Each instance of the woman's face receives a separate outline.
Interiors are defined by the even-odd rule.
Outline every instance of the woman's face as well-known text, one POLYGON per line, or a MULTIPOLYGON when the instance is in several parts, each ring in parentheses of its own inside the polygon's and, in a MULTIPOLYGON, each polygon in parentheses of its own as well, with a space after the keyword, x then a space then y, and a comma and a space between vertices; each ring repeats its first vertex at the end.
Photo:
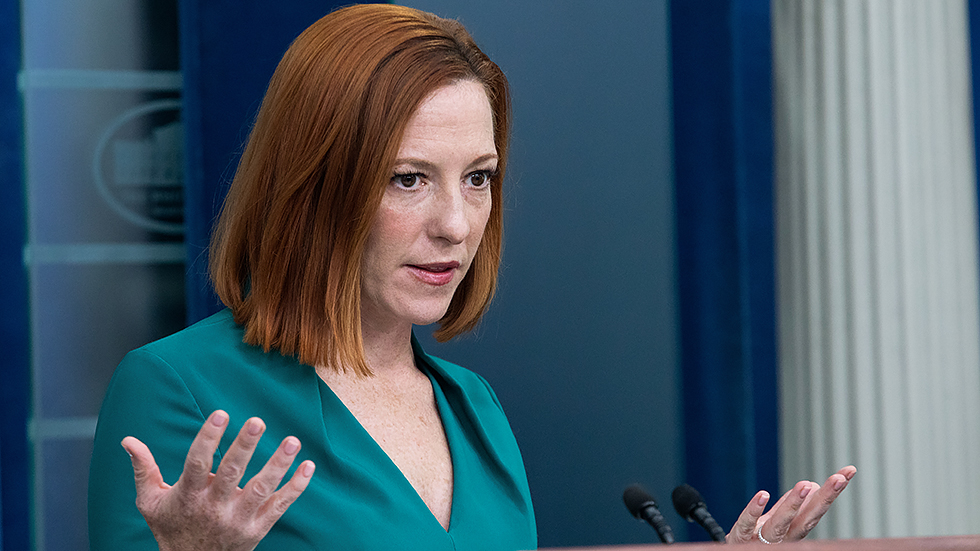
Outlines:
POLYGON ((468 270, 479 245, 491 210, 491 178, 497 167, 497 154, 493 137, 492 111, 485 91, 480 83, 467 80, 438 88, 423 101, 408 123, 387 187, 371 230, 362 260, 362 325, 367 329, 377 331, 404 329, 406 325, 435 323, 444 315, 456 289, 468 270))

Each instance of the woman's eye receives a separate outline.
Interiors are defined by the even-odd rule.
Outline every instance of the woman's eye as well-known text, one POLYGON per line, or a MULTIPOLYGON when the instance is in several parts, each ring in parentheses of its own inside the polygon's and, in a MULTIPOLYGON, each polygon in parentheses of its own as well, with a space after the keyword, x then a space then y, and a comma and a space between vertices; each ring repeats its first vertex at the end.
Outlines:
POLYGON ((410 189, 418 186, 421 180, 421 175, 416 173, 412 173, 408 174, 396 174, 392 179, 392 183, 404 189, 410 189))
POLYGON ((494 172, 489 170, 485 170, 483 171, 478 171, 470 174, 468 178, 471 185, 478 188, 488 186, 493 176, 494 172))

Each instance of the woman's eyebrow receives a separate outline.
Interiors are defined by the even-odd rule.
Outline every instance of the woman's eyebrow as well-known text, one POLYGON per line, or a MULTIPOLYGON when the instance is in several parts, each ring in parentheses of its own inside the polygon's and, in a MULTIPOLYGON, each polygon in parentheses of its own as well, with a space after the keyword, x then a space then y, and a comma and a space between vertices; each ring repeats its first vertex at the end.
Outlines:
MULTIPOLYGON (((410 165, 424 172, 433 172, 437 171, 437 165, 429 161, 413 157, 407 157, 394 160, 394 166, 403 165, 410 165)), ((476 158, 467 166, 470 168, 491 161, 496 161, 499 156, 495 153, 487 153, 476 158)))
POLYGON ((499 156, 495 153, 488 153, 481 156, 477 158, 472 162, 470 163, 469 167, 473 167, 484 163, 492 160, 497 161, 499 156))

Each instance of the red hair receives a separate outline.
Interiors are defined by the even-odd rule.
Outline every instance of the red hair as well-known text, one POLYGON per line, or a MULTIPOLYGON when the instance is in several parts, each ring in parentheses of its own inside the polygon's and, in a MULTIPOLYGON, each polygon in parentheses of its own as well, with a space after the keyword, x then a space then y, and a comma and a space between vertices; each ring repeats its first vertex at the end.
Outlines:
MULTIPOLYGON (((314 23, 293 42, 274 72, 212 238, 210 256, 211 277, 218 295, 245 330, 245 342, 298 357, 301 363, 351 369, 369 375, 364 357, 360 320, 360 259, 383 194, 407 123, 423 99, 439 87, 468 78, 484 85, 494 115, 494 139, 500 162, 493 186, 499 191, 505 168, 510 114, 508 84, 502 72, 476 45, 460 23, 406 7, 372 3, 339 9, 314 23)), ((502 246, 502 194, 495 191, 486 230, 469 271, 456 292, 435 336, 442 342, 475 327, 493 296, 502 246)))

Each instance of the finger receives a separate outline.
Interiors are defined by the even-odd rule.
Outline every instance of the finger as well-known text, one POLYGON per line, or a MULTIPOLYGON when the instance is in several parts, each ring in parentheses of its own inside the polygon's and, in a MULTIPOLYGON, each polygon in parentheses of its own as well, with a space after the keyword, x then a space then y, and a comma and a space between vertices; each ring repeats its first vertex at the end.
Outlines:
POLYGON ((207 485, 213 462, 213 457, 227 426, 229 418, 225 411, 217 410, 211 414, 202 426, 192 443, 184 463, 184 469, 179 480, 181 486, 191 491, 204 489, 207 485))
POLYGON ((836 499, 846 487, 849 481, 848 474, 852 479, 856 471, 853 467, 846 467, 830 476, 822 486, 814 485, 814 490, 811 494, 812 499, 808 499, 792 524, 787 534, 787 539, 796 540, 804 538, 814 528, 836 499))
POLYGON ((137 492, 169 488, 164 482, 158 466, 152 454, 147 446, 135 437, 128 436, 122 440, 121 445, 131 458, 137 492))
MULTIPOLYGON (((822 486, 814 482, 810 482, 811 489, 805 500, 800 508, 801 512, 806 510, 815 499, 817 499, 818 492, 822 486)), ((799 517, 799 513, 797 516, 799 517)))
POLYGON ((790 497, 794 490, 794 488, 792 488, 785 492, 770 510, 769 515, 770 517, 773 511, 780 508, 782 504, 786 502, 790 497))
POLYGON ((276 491, 285 474, 293 463, 301 447, 301 443, 297 438, 290 436, 282 441, 279 447, 262 468, 246 485, 242 495, 241 514, 252 516, 276 491))
POLYGON ((306 489, 315 471, 315 464, 308 460, 301 463, 288 482, 267 501, 260 511, 269 528, 283 515, 288 508, 306 489))
POLYGON ((227 499, 237 489, 259 441, 265 430, 265 423, 260 418, 250 418, 243 426, 235 439, 223 457, 210 486, 210 494, 212 498, 219 500, 227 499))
POLYGON ((846 487, 849 481, 856 473, 856 469, 851 466, 841 469, 836 473, 827 478, 823 486, 818 485, 814 483, 814 490, 801 508, 801 515, 812 512, 822 511, 820 515, 827 510, 836 498, 846 487))
POLYGON ((788 492, 783 496, 771 512, 771 517, 761 526, 760 530, 765 540, 774 543, 782 542, 786 537, 797 514, 813 487, 812 483, 808 481, 800 481, 788 492))
POLYGON ((770 498, 770 494, 765 491, 759 491, 743 510, 732 529, 726 537, 726 543, 747 543, 753 541, 756 537, 756 528, 761 517, 770 498))
POLYGON ((769 507, 769 511, 762 515, 757 522, 757 527, 762 525, 767 522, 773 515, 773 513, 781 508, 781 504, 783 504, 794 490, 792 488, 786 492, 779 498, 775 504, 769 507))
POLYGON ((145 515, 153 509, 155 504, 161 499, 163 492, 170 487, 164 482, 158 466, 155 461, 148 447, 136 438, 130 436, 123 439, 121 445, 130 456, 133 467, 136 492, 136 505, 139 511, 145 515))

